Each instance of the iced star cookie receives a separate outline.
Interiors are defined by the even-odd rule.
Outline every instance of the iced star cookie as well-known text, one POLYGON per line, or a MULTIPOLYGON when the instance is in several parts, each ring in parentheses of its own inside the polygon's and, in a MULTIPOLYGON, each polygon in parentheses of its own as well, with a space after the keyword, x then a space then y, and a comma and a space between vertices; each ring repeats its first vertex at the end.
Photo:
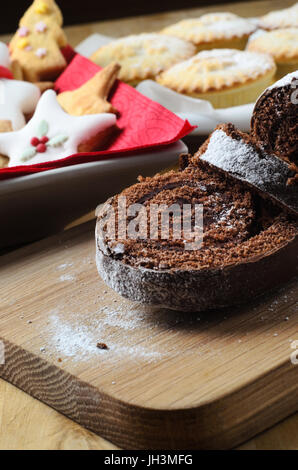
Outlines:
POLYGON ((12 74, 10 70, 11 66, 8 47, 3 43, 0 42, 0 132, 8 132, 13 130, 17 130, 25 125, 25 116, 33 113, 40 97, 40 93, 38 89, 35 85, 16 80, 12 80, 12 74), (10 79, 4 78, 6 77, 10 77, 10 79))
POLYGON ((90 58, 93 61, 100 66, 104 67, 114 61, 120 64, 121 68, 119 78, 133 86, 137 85, 141 81, 147 79, 154 79, 158 74, 172 65, 188 58, 195 54, 195 47, 190 43, 184 40, 155 33, 134 35, 128 36, 114 41, 99 48, 90 58))
POLYGON ((120 68, 119 64, 111 63, 79 88, 73 91, 62 92, 57 98, 59 103, 63 109, 71 115, 80 116, 88 114, 107 113, 118 113, 108 101, 108 97, 118 75, 120 68))
POLYGON ((256 27, 248 20, 231 13, 210 13, 197 18, 186 19, 167 27, 161 31, 164 34, 177 37, 192 42, 196 47, 197 52, 208 49, 219 48, 225 48, 244 49, 248 38, 251 33, 255 31, 256 27))
POLYGON ((10 68, 10 61, 9 50, 5 43, 1 42, 0 43, 0 65, 1 67, 10 68))
POLYGON ((259 19, 259 27, 269 30, 275 29, 290 28, 294 27, 298 29, 298 2, 292 6, 292 7, 280 10, 273 11, 265 15, 259 19))
POLYGON ((48 81, 55 80, 58 76, 65 68, 67 64, 61 50, 67 43, 65 35, 61 28, 62 22, 62 16, 57 6, 53 0, 35 0, 32 5, 21 19, 19 27, 10 44, 11 56, 12 60, 17 61, 22 69, 24 79, 31 82, 48 81))
POLYGON ((0 132, 6 132, 10 130, 17 130, 23 127, 26 123, 25 116, 30 115, 33 113, 40 97, 40 92, 38 87, 33 84, 16 80, 4 79, 0 79, 0 92, 1 96, 0 103, 0 132))
POLYGON ((116 117, 112 114, 98 114, 82 116, 71 116, 63 111, 57 101, 56 94, 53 90, 48 90, 42 96, 38 104, 33 117, 24 128, 17 131, 0 134, 0 155, 9 158, 8 166, 28 165, 62 159, 78 152, 88 152, 100 149, 106 141, 107 136, 111 133, 116 123, 116 117))
POLYGON ((159 75, 156 80, 160 84, 180 93, 197 98, 210 101, 215 108, 222 108, 254 102, 256 99, 265 88, 273 83, 273 79, 276 69, 274 61, 270 55, 231 49, 214 49, 200 52, 192 58, 188 60, 175 65, 159 75))
POLYGON ((248 43, 247 49, 250 51, 268 53, 273 56, 277 66, 276 78, 278 79, 298 69, 298 27, 296 28, 281 29, 270 31, 262 31, 258 30, 255 34, 252 35, 248 43))

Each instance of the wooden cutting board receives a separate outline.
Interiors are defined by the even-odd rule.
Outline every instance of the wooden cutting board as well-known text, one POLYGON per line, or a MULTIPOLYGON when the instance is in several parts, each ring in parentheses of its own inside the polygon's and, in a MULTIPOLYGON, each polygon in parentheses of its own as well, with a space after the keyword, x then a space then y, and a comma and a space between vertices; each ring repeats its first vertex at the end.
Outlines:
POLYGON ((125 300, 106 287, 97 274, 94 259, 94 222, 90 222, 2 257, 0 277, 1 282, 0 335, 5 345, 5 364, 0 366, 0 376, 74 420, 123 448, 186 449, 205 448, 230 448, 244 441, 297 410, 298 366, 290 362, 292 341, 298 340, 298 282, 294 281, 285 287, 245 307, 202 314, 190 314, 151 308, 125 300), (109 349, 98 349, 97 343, 105 343, 109 349))

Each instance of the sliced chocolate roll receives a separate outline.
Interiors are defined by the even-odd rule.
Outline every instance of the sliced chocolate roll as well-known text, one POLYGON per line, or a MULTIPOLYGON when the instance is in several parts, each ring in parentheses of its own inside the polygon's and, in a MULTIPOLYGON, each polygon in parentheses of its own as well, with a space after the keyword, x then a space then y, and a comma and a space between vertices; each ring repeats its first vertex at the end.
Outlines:
POLYGON ((252 135, 256 143, 263 148, 268 154, 272 153, 296 166, 296 172, 298 168, 298 70, 287 75, 266 90, 259 98, 256 103, 252 117, 251 124, 251 129, 252 135))
MULTIPOLYGON (((118 293, 132 300, 183 311, 199 311, 243 303, 288 280, 298 273, 298 222, 269 202, 264 203, 257 194, 212 168, 199 158, 195 163, 184 158, 182 172, 173 171, 150 178, 140 179, 138 183, 109 200, 99 211, 96 232, 96 255, 98 271, 106 283, 118 293), (174 204, 182 208, 184 204, 203 205, 203 240, 200 248, 190 250, 186 249, 189 233, 183 230, 179 239, 174 236, 174 216, 169 216, 169 238, 163 238, 161 222, 164 212, 174 204), (142 207, 147 221, 139 236, 132 239, 127 236, 127 223, 132 222, 118 202, 124 199, 126 208, 142 207), (162 204, 167 207, 162 209, 157 230, 152 232, 151 207, 162 204), (110 229, 114 223, 116 227, 115 234, 110 229)), ((192 211, 191 224, 195 225, 196 221, 192 211)))
POLYGON ((271 199, 290 212, 297 216, 298 214, 298 180, 295 179, 296 173, 292 166, 285 161, 260 149, 254 142, 250 136, 238 130, 231 124, 220 124, 201 147, 193 158, 194 165, 199 158, 211 165, 215 168, 257 190, 262 197, 271 199))

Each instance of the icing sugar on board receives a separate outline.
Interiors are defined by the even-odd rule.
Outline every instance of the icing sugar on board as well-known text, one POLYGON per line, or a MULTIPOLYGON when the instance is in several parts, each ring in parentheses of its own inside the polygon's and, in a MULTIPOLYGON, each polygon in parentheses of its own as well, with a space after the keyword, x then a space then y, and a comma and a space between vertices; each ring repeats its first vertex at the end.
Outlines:
POLYGON ((123 448, 185 449, 194 448, 230 448, 242 442, 297 410, 298 366, 291 363, 292 344, 298 337, 298 285, 296 280, 277 291, 244 307, 201 314, 192 314, 155 309, 125 300, 106 287, 97 274, 95 263, 94 221, 1 257, 0 275, 2 287, 0 311, 0 337, 5 343, 5 364, 0 366, 0 376, 74 420, 123 448), (105 343, 108 349, 100 349, 97 343, 105 343))

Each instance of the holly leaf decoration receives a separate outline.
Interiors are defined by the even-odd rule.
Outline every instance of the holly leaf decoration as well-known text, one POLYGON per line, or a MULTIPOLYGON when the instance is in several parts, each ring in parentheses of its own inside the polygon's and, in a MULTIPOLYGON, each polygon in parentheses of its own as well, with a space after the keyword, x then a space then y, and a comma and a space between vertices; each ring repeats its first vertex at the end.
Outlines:
POLYGON ((40 140, 43 136, 46 136, 48 132, 49 129, 48 124, 45 120, 42 120, 39 125, 37 131, 37 136, 40 140))
POLYGON ((29 160, 35 156, 36 154, 36 148, 32 146, 24 150, 24 151, 21 157, 21 161, 25 162, 29 160))
POLYGON ((58 135, 49 140, 49 142, 47 144, 48 146, 53 147, 57 147, 61 145, 68 140, 69 137, 65 135, 58 135))

